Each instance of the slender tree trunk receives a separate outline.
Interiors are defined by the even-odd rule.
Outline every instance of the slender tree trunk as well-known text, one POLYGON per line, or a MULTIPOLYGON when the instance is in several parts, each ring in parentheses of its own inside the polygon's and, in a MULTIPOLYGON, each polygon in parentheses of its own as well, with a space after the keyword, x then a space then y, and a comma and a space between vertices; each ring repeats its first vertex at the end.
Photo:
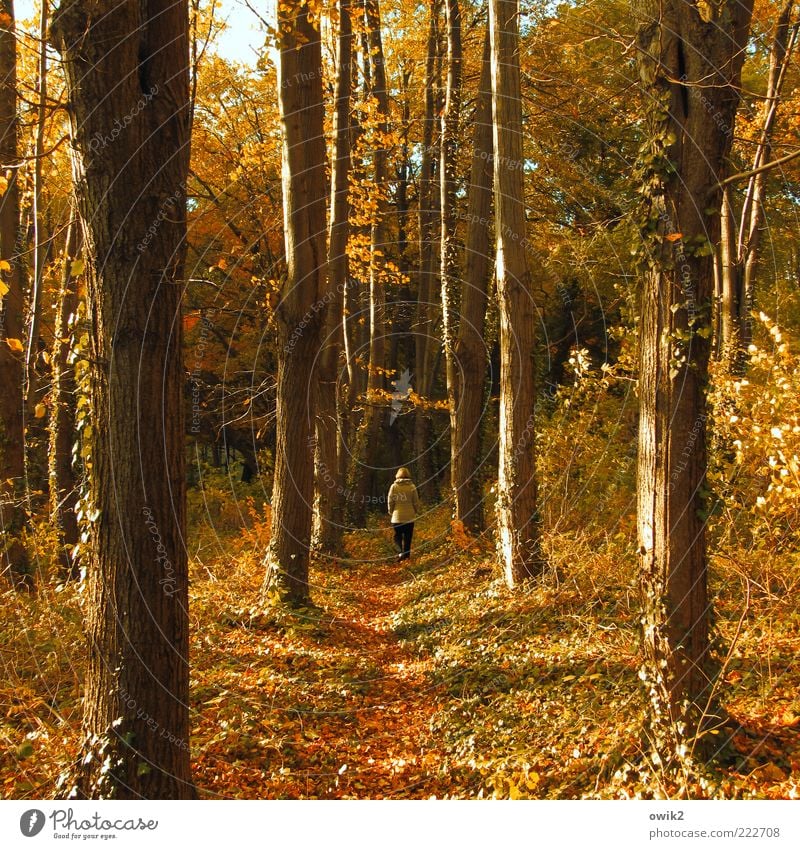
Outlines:
POLYGON ((45 238, 46 229, 42 207, 42 176, 47 98, 47 35, 49 0, 41 0, 40 21, 40 52, 39 56, 37 121, 34 152, 33 207, 32 211, 34 268, 30 309, 30 321, 27 340, 25 371, 26 400, 29 416, 33 411, 37 401, 37 380, 35 366, 39 350, 39 331, 41 319, 41 304, 44 268, 47 261, 49 239, 45 238))
MULTIPOLYGON (((743 266, 739 314, 740 318, 742 356, 746 355, 747 349, 752 339, 752 323, 750 313, 753 308, 756 272, 760 256, 761 231, 764 219, 764 197, 768 175, 766 171, 762 171, 750 178, 746 196, 749 200, 750 214, 746 217, 747 201, 743 212, 738 244, 740 260, 743 266)), ((770 68, 761 137, 753 164, 753 169, 766 165, 772 158, 772 140, 783 89, 794 48, 797 42, 799 22, 790 23, 795 4, 793 0, 786 0, 777 20, 770 57, 770 68)))
MULTIPOLYGON (((757 266, 760 258, 760 239, 764 218, 764 196, 768 174, 765 170, 750 176, 744 195, 737 233, 733 220, 732 192, 730 186, 726 186, 723 201, 723 227, 721 247, 723 275, 722 344, 723 355, 730 368, 741 372, 745 367, 748 347, 752 339, 752 322, 750 313, 753 308, 757 266)), ((772 141, 779 108, 792 54, 797 42, 799 22, 791 23, 795 0, 785 0, 777 19, 770 51, 769 71, 759 139, 750 169, 755 170, 768 164, 772 158, 772 141)))
POLYGON ((457 441, 457 415, 459 388, 459 376, 454 354, 457 325, 458 302, 457 291, 461 278, 458 247, 456 241, 457 206, 456 175, 462 71, 461 15, 458 0, 445 0, 447 39, 447 77, 444 108, 441 119, 439 180, 441 225, 440 276, 442 311, 442 335, 445 358, 445 370, 450 432, 450 484, 453 497, 457 491, 456 466, 460 446, 457 441))
MULTIPOLYGON (((344 389, 340 461, 341 479, 346 482, 345 491, 347 513, 352 513, 354 460, 357 456, 357 439, 363 411, 358 402, 365 395, 367 386, 367 370, 369 341, 368 312, 363 303, 363 281, 356 276, 351 276, 348 268, 348 277, 345 289, 342 323, 344 352, 347 370, 347 383, 344 389)), ((365 99, 369 97, 371 72, 369 62, 359 63, 359 55, 366 56, 368 49, 366 33, 361 25, 358 40, 361 47, 360 52, 352 49, 351 82, 353 90, 357 89, 359 71, 362 75, 362 92, 365 99)), ((364 164, 360 157, 353 157, 353 151, 358 151, 363 129, 357 121, 352 121, 350 129, 351 171, 351 180, 354 184, 366 179, 364 164)), ((363 20, 363 2, 359 2, 354 13, 351 6, 351 20, 363 20)), ((352 224, 348 223, 349 239, 352 234, 352 224)))
POLYGON ((699 9, 680 0, 645 0, 636 6, 639 75, 644 87, 645 112, 650 143, 643 162, 643 182, 646 204, 643 228, 647 249, 640 330, 640 414, 637 486, 639 555, 643 601, 643 679, 650 701, 650 739, 662 764, 678 762, 693 750, 703 729, 714 722, 711 698, 713 667, 710 657, 706 543, 706 392, 711 330, 710 302, 713 291, 713 246, 719 238, 720 182, 733 134, 719 132, 719 122, 733 128, 737 106, 740 75, 752 9, 752 0, 699 9))
POLYGON ((455 357, 459 379, 459 391, 456 410, 455 451, 452 456, 457 519, 474 532, 480 532, 484 526, 481 470, 479 466, 481 424, 483 416, 487 354, 484 333, 491 269, 489 254, 490 244, 488 221, 491 213, 493 166, 491 76, 491 45, 487 27, 474 122, 473 155, 469 187, 464 272, 459 325, 455 349, 455 357))
POLYGON ((411 99, 413 95, 410 89, 412 71, 404 66, 401 73, 401 120, 402 124, 399 163, 397 170, 396 207, 397 227, 398 264, 402 274, 407 274, 409 269, 407 256, 408 244, 408 227, 409 209, 408 194, 410 170, 409 154, 410 150, 409 137, 411 125, 411 99))
POLYGON ((88 651, 82 752, 63 791, 69 798, 187 798, 195 796, 189 765, 188 568, 186 548, 185 470, 181 300, 186 229, 186 183, 190 148, 187 10, 186 0, 96 0, 92 3, 63 0, 53 18, 51 36, 62 57, 67 84, 75 185, 86 245, 87 312, 89 329, 89 423, 82 433, 88 488, 86 509, 90 532, 85 599, 88 651))
POLYGON ((349 223, 350 121, 352 42, 352 29, 350 17, 350 0, 339 0, 339 26, 336 63, 337 71, 333 125, 334 149, 332 159, 331 192, 328 259, 330 293, 325 336, 318 369, 317 390, 318 406, 316 424, 317 443, 316 452, 316 500, 314 544, 323 554, 334 555, 341 553, 343 522, 343 489, 342 466, 339 457, 341 432, 338 396, 339 357, 342 349, 344 293, 347 286, 348 264, 346 251, 349 234, 349 223))
POLYGON ((730 364, 736 363, 741 346, 740 304, 741 300, 742 270, 737 258, 737 252, 734 213, 731 186, 726 186, 723 190, 721 205, 720 250, 720 266, 721 300, 719 304, 719 328, 720 336, 719 353, 721 358, 730 364))
POLYGON ((23 273, 19 258, 22 243, 18 175, 19 162, 18 149, 16 33, 12 0, 1 0, 0 7, 5 20, 0 29, 0 175, 8 182, 0 196, 0 259, 8 263, 8 269, 0 272, 0 386, 4 387, 0 395, 0 529, 2 536, 0 547, 0 571, 20 587, 33 588, 33 580, 27 553, 19 537, 27 524, 24 488, 23 345, 23 318, 24 314, 23 273))
MULTIPOLYGON (((432 371, 434 340, 434 319, 431 302, 434 296, 437 205, 433 199, 439 195, 433 191, 435 176, 435 128, 436 90, 438 86, 437 64, 440 0, 431 0, 425 72, 425 102, 418 198, 419 257, 418 288, 415 335, 415 370, 414 383, 418 395, 429 400, 432 387, 432 371)), ((413 442, 414 462, 419 492, 423 499, 433 499, 435 489, 431 459, 432 431, 430 413, 424 406, 418 406, 415 412, 413 442)))
MULTIPOLYGON (((397 267, 402 278, 409 280, 413 272, 408 258, 409 189, 411 173, 411 147, 410 143, 411 123, 411 101, 415 93, 410 87, 413 75, 412 69, 404 64, 400 71, 399 106, 400 110, 399 147, 394 173, 396 182, 394 191, 397 234, 397 267)), ((410 370, 413 366, 415 337, 412 330, 417 299, 411 296, 407 287, 401 286, 391 308, 392 320, 391 350, 389 357, 390 367, 396 375, 401 375, 400 363, 410 370)), ((398 464, 409 465, 413 460, 406 453, 395 458, 398 464)), ((390 418, 390 425, 397 419, 394 409, 390 418)), ((409 372, 413 381, 413 372, 409 372)))
POLYGON ((280 36, 279 84, 283 147, 283 184, 285 237, 288 272, 277 310, 278 323, 277 438, 272 507, 272 526, 264 591, 275 589, 282 600, 300 605, 309 599, 308 573, 314 481, 313 432, 315 417, 314 363, 319 354, 320 333, 325 320, 327 287, 325 141, 321 73, 321 40, 318 26, 310 18, 308 6, 300 0, 279 0, 278 9, 280 36))
POLYGON ((369 364, 364 412, 357 436, 353 476, 351 513, 354 525, 365 526, 367 508, 374 481, 374 456, 380 445, 380 435, 384 417, 378 394, 385 389, 386 353, 386 296, 383 269, 388 242, 387 232, 388 214, 388 159, 389 107, 378 0, 364 0, 364 15, 369 50, 364 62, 371 68, 372 92, 377 100, 378 114, 378 140, 373 154, 376 207, 371 227, 369 281, 369 315, 370 321, 369 364))
POLYGON ((492 94, 497 295, 499 303, 501 372, 500 376, 499 459, 497 497, 498 553, 508 586, 513 588, 526 579, 539 575, 543 570, 537 497, 534 414, 535 393, 534 332, 536 317, 526 250, 526 225, 524 201, 521 88, 519 62, 518 0, 489 0, 492 64, 492 94))
POLYGON ((76 579, 80 577, 79 563, 74 551, 80 537, 76 513, 78 502, 78 484, 73 468, 73 446, 76 434, 75 421, 76 389, 74 367, 70 360, 70 339, 74 331, 69 325, 70 316, 75 315, 78 305, 78 275, 73 273, 73 265, 81 251, 81 232, 79 219, 73 214, 68 227, 64 256, 64 264, 55 320, 53 350, 51 356, 52 373, 49 430, 49 481, 51 522, 60 532, 62 574, 65 578, 76 579))

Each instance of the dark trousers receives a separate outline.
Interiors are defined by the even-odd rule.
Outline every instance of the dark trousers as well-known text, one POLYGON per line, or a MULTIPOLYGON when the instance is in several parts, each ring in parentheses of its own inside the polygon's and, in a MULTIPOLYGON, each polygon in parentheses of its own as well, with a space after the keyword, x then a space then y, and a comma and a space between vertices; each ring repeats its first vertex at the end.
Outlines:
POLYGON ((395 544, 399 550, 398 560, 404 560, 410 558, 411 545, 414 527, 414 522, 408 523, 393 523, 395 544))

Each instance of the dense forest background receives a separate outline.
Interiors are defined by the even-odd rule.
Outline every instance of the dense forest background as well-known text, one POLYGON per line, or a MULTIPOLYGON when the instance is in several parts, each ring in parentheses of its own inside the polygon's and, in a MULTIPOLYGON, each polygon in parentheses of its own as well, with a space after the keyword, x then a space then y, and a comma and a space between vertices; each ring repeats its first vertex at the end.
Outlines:
POLYGON ((796 54, 800 9, 794 0, 653 3, 430 0, 284 0, 262 18, 264 51, 238 62, 217 50, 226 15, 217 0, 47 3, 29 20, 15 20, 13 1, 0 2, 0 504, 2 525, 0 777, 4 797, 243 798, 797 798, 800 763, 800 558, 800 220, 800 77, 796 54), (385 496, 399 466, 408 466, 422 498, 411 561, 395 561, 385 496))

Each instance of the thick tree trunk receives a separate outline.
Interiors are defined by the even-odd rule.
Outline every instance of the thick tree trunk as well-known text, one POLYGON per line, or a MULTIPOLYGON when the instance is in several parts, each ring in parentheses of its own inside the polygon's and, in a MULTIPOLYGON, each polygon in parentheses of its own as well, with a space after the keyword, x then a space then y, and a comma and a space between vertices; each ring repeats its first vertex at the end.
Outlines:
POLYGON ((457 329, 458 300, 457 293, 461 278, 458 247, 456 242, 457 204, 456 187, 457 175, 456 171, 457 161, 462 72, 461 14, 458 0, 445 0, 447 40, 447 76, 444 108, 441 119, 439 175, 441 229, 440 278, 442 313, 442 336, 445 359, 445 371, 450 433, 450 487, 454 500, 458 485, 456 474, 457 457, 461 447, 457 441, 457 414, 460 376, 457 369, 454 352, 457 329))
POLYGON ((189 766, 188 569, 185 542, 186 530, 181 296, 186 225, 186 185, 190 142, 186 3, 173 0, 97 0, 91 4, 64 0, 55 14, 50 35, 62 56, 67 82, 75 183, 86 248, 90 424, 82 432, 88 488, 87 519, 91 528, 87 558, 86 627, 88 642, 83 749, 63 793, 70 797, 111 798, 185 798, 195 796, 189 766))
POLYGON ((78 306, 78 276, 72 273, 72 264, 81 252, 81 231, 79 219, 72 217, 68 227, 65 248, 61 287, 57 304, 52 355, 51 405, 49 424, 49 481, 51 522, 60 532, 60 561, 64 578, 76 579, 80 577, 79 562, 73 551, 79 540, 79 531, 76 513, 78 502, 78 485, 73 468, 73 446, 76 434, 75 422, 76 388, 74 366, 70 361, 70 339, 74 329, 69 326, 69 317, 75 314, 78 306))
POLYGON ((315 473, 315 505, 313 545, 318 552, 331 556, 340 555, 342 547, 344 493, 341 462, 339 457, 341 428, 338 398, 339 357, 342 349, 344 293, 347 285, 348 265, 346 250, 349 233, 349 222, 350 116, 352 48, 352 29, 350 15, 350 0, 338 0, 339 24, 336 65, 337 70, 333 125, 334 146, 331 169, 331 193, 328 256, 329 286, 328 310, 317 375, 317 399, 315 473))
POLYGON ((544 565, 540 542, 540 523, 537 507, 534 412, 535 405, 534 329, 537 318, 531 292, 531 281, 526 252, 526 228, 523 175, 522 113, 519 58, 518 1, 514 0, 489 0, 492 64, 492 94, 497 293, 499 302, 501 367, 500 372, 499 458, 497 498, 498 555, 508 586, 513 588, 526 579, 539 575, 544 565))
MULTIPOLYGON (((436 71, 438 48, 438 28, 440 0, 431 0, 425 72, 425 102, 418 198, 419 257, 418 290, 415 331, 415 368, 414 383, 417 392, 424 400, 429 398, 432 386, 432 371, 434 340, 434 316, 431 302, 434 296, 436 245, 437 194, 433 191, 436 158, 434 154, 436 91, 439 82, 436 71)), ((429 411, 423 405, 415 410, 413 443, 414 463, 418 488, 423 499, 433 499, 435 491, 431 459, 432 426, 429 411)))
POLYGON ((279 87, 283 145, 283 187, 287 277, 277 309, 278 327, 277 425, 271 539, 268 552, 265 594, 275 590, 282 601, 300 605, 309 599, 308 572, 314 486, 313 439, 316 403, 313 377, 327 301, 325 140, 321 73, 321 41, 318 26, 310 19, 308 6, 300 0, 281 0, 277 6, 280 35, 279 87))
POLYGON ((33 580, 27 553, 20 540, 20 535, 27 523, 24 488, 23 343, 23 318, 24 314, 23 273, 19 257, 22 244, 18 175, 18 137, 16 35, 12 0, 1 0, 0 9, 5 19, 0 29, 0 173, 8 182, 0 197, 0 259, 8 263, 9 270, 0 272, 0 386, 4 387, 0 395, 0 529, 2 536, 0 547, 0 572, 20 587, 33 588, 33 580))
POLYGON ((479 462, 481 444, 480 437, 484 408, 487 351, 484 336, 489 284, 491 276, 489 222, 491 212, 493 166, 491 76, 491 45, 487 27, 481 74, 474 120, 473 155, 469 187, 464 273, 461 300, 460 317, 455 353, 459 381, 454 442, 458 449, 452 456, 457 519, 474 532, 480 532, 484 528, 482 478, 479 462))
POLYGON ((650 145, 642 164, 646 209, 643 229, 647 250, 640 330, 640 414, 638 468, 638 538, 643 601, 643 678, 650 700, 650 739, 663 764, 678 761, 693 750, 704 727, 714 722, 711 702, 713 673, 710 655, 706 544, 706 390, 711 330, 710 302, 713 291, 713 247, 719 238, 720 180, 733 135, 719 131, 720 122, 732 129, 737 106, 740 74, 753 0, 725 4, 718 17, 714 6, 698 8, 678 0, 638 3, 638 65, 643 87, 650 145))

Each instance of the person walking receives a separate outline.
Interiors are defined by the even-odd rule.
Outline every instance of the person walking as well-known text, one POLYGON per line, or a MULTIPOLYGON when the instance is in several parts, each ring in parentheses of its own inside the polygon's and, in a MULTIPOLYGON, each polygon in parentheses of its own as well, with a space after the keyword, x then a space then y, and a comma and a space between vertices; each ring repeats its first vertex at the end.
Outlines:
POLYGON ((390 521, 394 529, 394 538, 398 551, 398 561, 406 560, 410 557, 411 545, 415 521, 420 509, 420 505, 418 493, 407 468, 403 467, 397 471, 395 480, 389 489, 388 498, 388 511, 390 515, 390 521))

